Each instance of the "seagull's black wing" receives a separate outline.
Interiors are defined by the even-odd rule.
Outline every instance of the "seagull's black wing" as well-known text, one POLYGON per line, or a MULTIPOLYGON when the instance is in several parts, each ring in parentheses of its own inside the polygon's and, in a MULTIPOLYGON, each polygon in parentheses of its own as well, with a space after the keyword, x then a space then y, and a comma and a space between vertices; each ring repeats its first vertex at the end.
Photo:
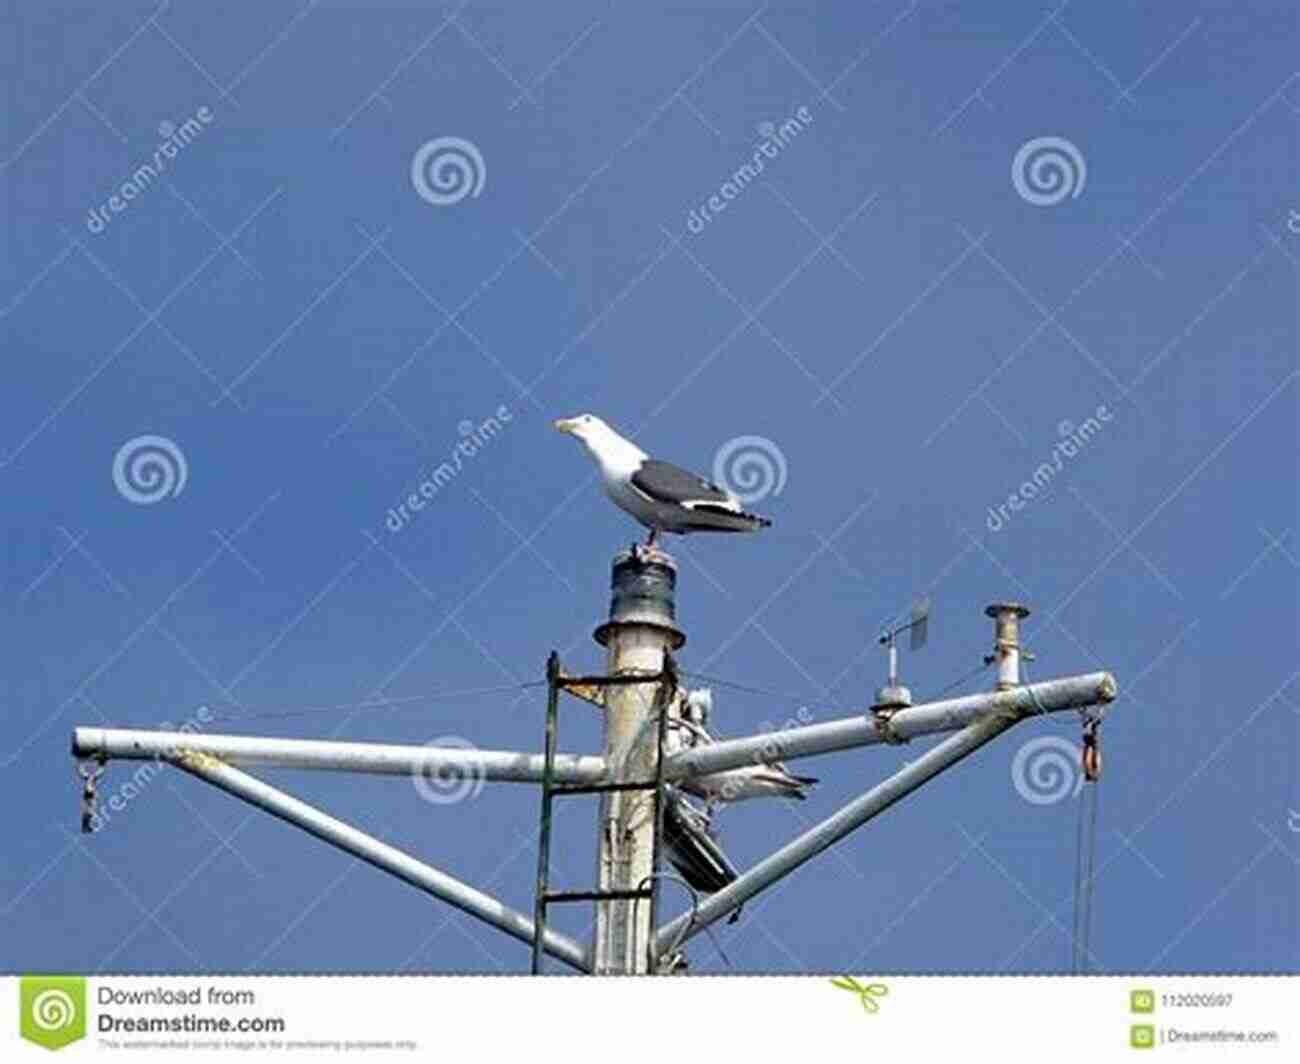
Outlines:
POLYGON ((735 880, 738 875, 737 871, 709 833, 707 819, 671 790, 667 790, 664 814, 664 832, 670 860, 690 885, 706 893, 714 893, 735 880))
POLYGON ((632 485, 648 497, 658 502, 676 505, 711 504, 728 509, 738 509, 734 499, 718 486, 693 473, 667 462, 647 458, 631 478, 632 485))

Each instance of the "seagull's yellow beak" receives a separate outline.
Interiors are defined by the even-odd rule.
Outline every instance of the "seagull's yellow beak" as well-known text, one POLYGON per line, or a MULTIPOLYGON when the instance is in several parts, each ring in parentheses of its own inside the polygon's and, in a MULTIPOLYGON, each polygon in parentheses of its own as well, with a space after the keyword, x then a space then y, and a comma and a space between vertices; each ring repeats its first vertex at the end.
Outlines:
POLYGON ((565 418, 554 421, 554 428, 560 432, 573 434, 578 424, 577 419, 565 418))

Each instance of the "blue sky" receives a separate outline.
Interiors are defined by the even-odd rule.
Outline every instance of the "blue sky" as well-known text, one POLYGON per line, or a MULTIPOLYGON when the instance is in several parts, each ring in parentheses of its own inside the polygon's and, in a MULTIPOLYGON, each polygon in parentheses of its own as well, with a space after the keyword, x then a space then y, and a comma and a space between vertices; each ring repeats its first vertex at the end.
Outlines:
MULTIPOLYGON (((175 772, 156 776, 96 836, 81 838, 67 732, 76 724, 139 726, 317 707, 318 712, 210 723, 229 732, 539 749, 544 701, 537 689, 433 696, 536 681, 553 646, 576 668, 602 663, 590 634, 608 607, 608 557, 638 531, 600 495, 584 456, 549 421, 588 409, 659 456, 708 472, 729 440, 758 435, 786 466, 783 487, 753 504, 776 522, 759 537, 676 540, 684 668, 790 697, 716 689, 716 730, 741 736, 806 709, 816 721, 861 711, 883 676, 877 626, 925 591, 936 603, 930 645, 903 668, 922 699, 978 666, 992 635, 982 607, 1000 597, 1027 601, 1034 678, 1112 669, 1122 690, 1104 726, 1093 963, 1106 971, 1294 971, 1298 940, 1297 341, 1296 16, 1289 2, 962 3, 368 6, 273 0, 253 7, 10 4, 3 40, 0 469, 5 514, 2 964, 7 971, 524 971, 523 946, 175 772), (438 205, 417 193, 410 163, 423 144, 460 137, 482 186, 438 205), (399 532, 385 516, 479 424, 503 408, 510 415, 399 532), (114 457, 150 434, 166 440, 173 483, 121 487, 114 457), (801 107, 812 117, 742 188, 722 186, 801 107), (1012 172, 1019 151, 1042 137, 1060 167, 1012 172), (1101 405, 1109 414, 1083 444, 1062 449, 1101 405), (723 206, 697 234, 687 222, 714 195, 723 206)), ((1011 776, 1016 752, 1036 738, 1078 742, 1076 723, 1027 722, 752 903, 741 922, 691 946, 694 968, 709 971, 1059 971, 1067 966, 1077 797, 1027 802, 1011 776)), ((530 908, 538 796, 532 788, 495 784, 454 807, 424 803, 409 781, 276 773, 274 782, 524 909, 530 908)), ((824 782, 798 807, 750 803, 719 815, 723 844, 742 868, 870 786, 925 743, 804 762, 824 782)), ((570 800, 556 829, 556 882, 590 885, 595 807, 570 800)), ((579 703, 564 715, 563 748, 595 750, 599 722, 579 703)), ((102 788, 119 792, 136 766, 112 764, 102 788)), ((587 916, 572 909, 556 924, 583 935, 587 916)))

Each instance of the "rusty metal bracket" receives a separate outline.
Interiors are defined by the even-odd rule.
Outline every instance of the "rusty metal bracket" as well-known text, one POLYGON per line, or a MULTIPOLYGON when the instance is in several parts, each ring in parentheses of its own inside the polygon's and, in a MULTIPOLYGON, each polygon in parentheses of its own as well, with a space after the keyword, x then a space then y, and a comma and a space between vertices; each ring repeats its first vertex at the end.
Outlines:
POLYGON ((910 742, 910 737, 899 735, 892 725, 892 718, 897 709, 873 709, 872 713, 880 736, 884 743, 891 745, 903 745, 910 742))
POLYGON ((102 754, 93 760, 94 768, 91 760, 75 762, 75 770, 82 783, 81 798, 81 831, 86 834, 93 833, 95 829, 97 790, 97 784, 106 767, 106 758, 102 754))

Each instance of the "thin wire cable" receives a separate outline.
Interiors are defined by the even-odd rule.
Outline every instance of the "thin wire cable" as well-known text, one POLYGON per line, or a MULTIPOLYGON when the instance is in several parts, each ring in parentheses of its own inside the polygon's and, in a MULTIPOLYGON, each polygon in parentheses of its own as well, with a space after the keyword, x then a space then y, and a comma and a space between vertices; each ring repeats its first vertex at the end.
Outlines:
POLYGON ((348 711, 359 712, 374 710, 387 710, 410 705, 490 694, 512 692, 545 685, 547 681, 532 681, 524 683, 465 689, 434 691, 388 699, 370 699, 358 702, 234 714, 224 713, 215 714, 209 719, 222 722, 262 719, 277 719, 348 711))
POLYGON ((983 661, 977 668, 959 677, 936 692, 934 697, 938 698, 959 686, 967 682, 988 669, 992 663, 991 661, 983 661))
MULTIPOLYGON (((1058 721, 1041 703, 1032 687, 1032 681, 1028 674, 1027 665, 1022 655, 1020 668, 1024 679, 1021 685, 1029 691, 1031 699, 1037 711, 1032 715, 1041 717, 1053 726, 1072 727, 1067 721, 1058 721)), ((1081 709, 1079 712, 1081 720, 1086 718, 1086 710, 1081 709)))
POLYGON ((718 677, 702 673, 685 670, 680 670, 680 674, 689 677, 747 693, 799 703, 806 705, 826 705, 824 698, 811 697, 773 691, 742 684, 718 677))
POLYGON ((1076 819, 1074 872, 1072 890, 1072 919, 1070 968, 1071 974, 1078 974, 1081 936, 1081 907, 1082 887, 1084 803, 1080 802, 1078 809, 1078 815, 1076 819))
MULTIPOLYGON (((824 699, 768 690, 706 674, 687 670, 681 670, 681 675, 708 682, 747 693, 798 703, 811 707, 827 705, 824 699)), ((991 662, 984 662, 975 669, 959 677, 936 692, 935 698, 943 695, 990 667, 991 662)))
POLYGON ((1098 780, 1090 784, 1089 823, 1087 845, 1086 877, 1083 888, 1083 917, 1081 959, 1082 971, 1087 972, 1091 956, 1090 941, 1093 909, 1094 905, 1094 893, 1096 829, 1099 800, 1098 780))

